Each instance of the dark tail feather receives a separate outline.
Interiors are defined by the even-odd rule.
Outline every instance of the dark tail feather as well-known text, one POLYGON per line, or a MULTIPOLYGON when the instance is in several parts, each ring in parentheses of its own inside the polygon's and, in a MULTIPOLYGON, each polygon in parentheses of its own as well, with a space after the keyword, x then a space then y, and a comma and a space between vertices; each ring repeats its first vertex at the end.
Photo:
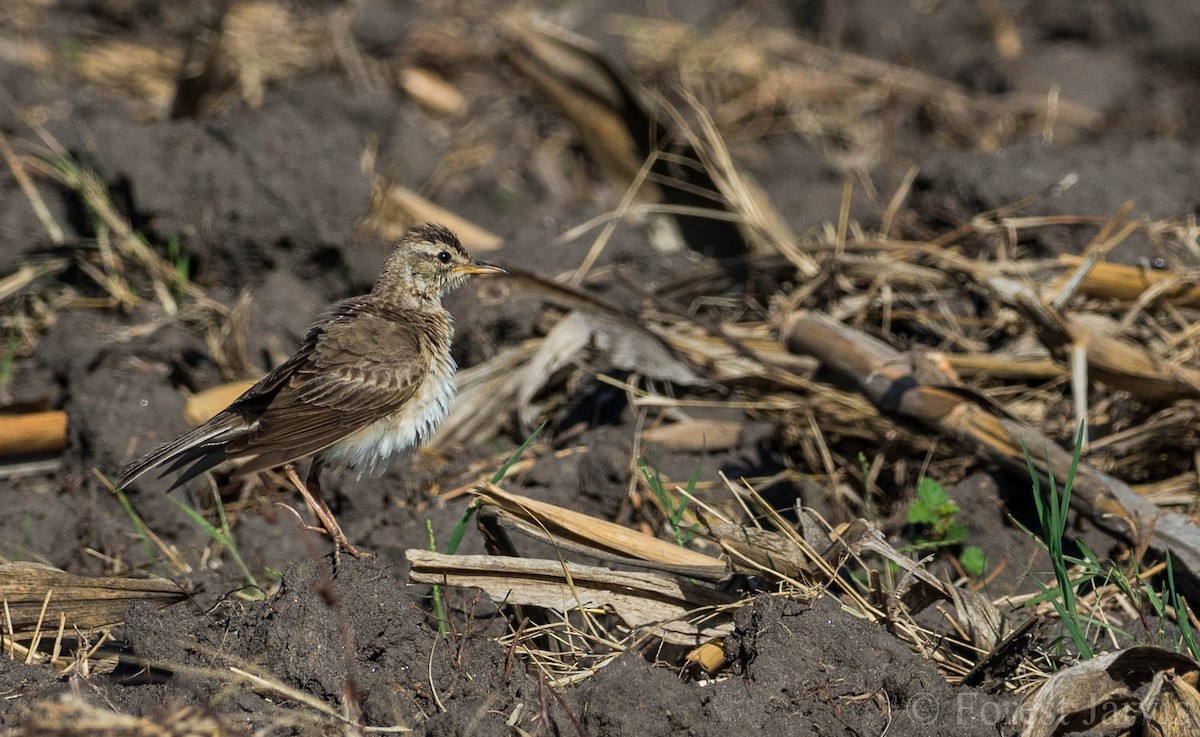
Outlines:
MULTIPOLYGON (((226 459, 226 453, 223 446, 213 447, 206 453, 198 458, 191 456, 186 460, 196 458, 195 462, 180 474, 171 484, 167 491, 168 493, 206 472, 226 459)), ((159 479, 171 473, 187 461, 182 461, 172 465, 173 467, 160 473, 159 479)))
POLYGON ((182 451, 159 464, 159 471, 156 478, 162 479, 177 472, 200 458, 217 454, 224 458, 224 442, 213 442, 194 446, 182 451))
POLYGON ((118 488, 123 488, 147 472, 164 464, 170 464, 159 474, 160 478, 181 468, 189 463, 198 461, 177 480, 173 488, 220 463, 225 458, 225 445, 240 434, 241 420, 232 414, 220 413, 208 422, 158 448, 130 464, 124 469, 118 482, 118 488))

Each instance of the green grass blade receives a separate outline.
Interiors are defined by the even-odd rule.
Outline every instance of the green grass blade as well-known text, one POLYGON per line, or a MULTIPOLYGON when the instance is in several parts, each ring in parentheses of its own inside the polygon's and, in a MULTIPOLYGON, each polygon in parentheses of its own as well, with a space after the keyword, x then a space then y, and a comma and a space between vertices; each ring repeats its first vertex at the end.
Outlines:
POLYGON ((187 504, 173 497, 169 497, 174 504, 198 527, 203 531, 216 543, 227 550, 250 588, 254 588, 261 594, 265 594, 265 590, 260 586, 255 577, 241 556, 229 527, 223 504, 217 495, 216 506, 221 523, 220 527, 215 526, 207 520, 205 516, 187 504))
MULTIPOLYGON (((1071 493, 1081 457, 1083 436, 1086 431, 1085 423, 1081 422, 1066 480, 1060 493, 1047 450, 1046 461, 1048 487, 1043 498, 1039 475, 1033 465, 1031 454, 1022 440, 1022 446, 1032 486, 1035 510, 1042 532, 1042 541, 1049 555, 1057 584, 1057 596, 1053 596, 1050 589, 1037 582, 1044 595, 1049 598, 1082 659, 1091 659, 1094 654, 1078 612, 1075 591, 1076 582, 1070 580, 1070 565, 1064 553, 1064 537, 1066 532, 1071 493)), ((1080 580, 1090 580, 1096 576, 1093 570, 1080 580)))
POLYGON ((546 426, 545 421, 536 428, 514 452, 504 464, 494 473, 490 479, 490 483, 497 483, 503 479, 509 468, 517 462, 528 448, 533 444, 543 431, 546 426))
POLYGON ((1186 601, 1179 594, 1176 588, 1173 566, 1173 558, 1168 548, 1166 555, 1167 582, 1169 595, 1175 613, 1176 625, 1185 644, 1194 660, 1200 660, 1200 650, 1189 618, 1190 608, 1186 601))
MULTIPOLYGON (((502 480, 507 472, 523 455, 537 439, 547 425, 544 421, 539 427, 534 430, 489 479, 490 483, 495 484, 502 480)), ((451 535, 446 552, 452 555, 457 551, 473 516, 480 506, 476 501, 472 501, 467 507, 455 527, 451 535)))
POLYGON ((122 489, 113 484, 112 489, 119 503, 133 524, 141 541, 147 561, 151 562, 156 560, 155 546, 150 536, 148 528, 122 489))
MULTIPOLYGON (((438 635, 444 639, 448 637, 448 628, 441 586, 437 584, 432 584, 432 597, 435 615, 438 622, 438 635)), ((427 519, 426 522, 428 537, 429 550, 433 552, 437 550, 432 521, 427 519)))

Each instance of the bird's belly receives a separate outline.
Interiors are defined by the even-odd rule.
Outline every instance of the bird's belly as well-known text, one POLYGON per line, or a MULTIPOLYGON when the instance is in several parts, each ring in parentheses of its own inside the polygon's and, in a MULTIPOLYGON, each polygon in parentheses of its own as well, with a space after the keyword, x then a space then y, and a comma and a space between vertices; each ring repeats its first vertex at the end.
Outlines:
POLYGON ((379 475, 386 470, 393 456, 425 442, 448 413, 455 392, 454 365, 450 364, 429 376, 398 412, 383 418, 335 443, 324 451, 323 456, 327 461, 355 469, 359 475, 379 475))

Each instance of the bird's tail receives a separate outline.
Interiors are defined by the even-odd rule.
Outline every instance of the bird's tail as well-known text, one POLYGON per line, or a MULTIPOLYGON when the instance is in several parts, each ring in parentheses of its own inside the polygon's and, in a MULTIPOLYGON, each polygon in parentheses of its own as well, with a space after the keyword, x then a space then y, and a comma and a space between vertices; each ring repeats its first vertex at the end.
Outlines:
POLYGON ((200 475, 226 459, 226 444, 246 431, 239 417, 223 411, 204 424, 145 455, 124 468, 118 482, 118 488, 124 488, 149 471, 162 466, 158 479, 184 469, 171 485, 173 489, 200 475))

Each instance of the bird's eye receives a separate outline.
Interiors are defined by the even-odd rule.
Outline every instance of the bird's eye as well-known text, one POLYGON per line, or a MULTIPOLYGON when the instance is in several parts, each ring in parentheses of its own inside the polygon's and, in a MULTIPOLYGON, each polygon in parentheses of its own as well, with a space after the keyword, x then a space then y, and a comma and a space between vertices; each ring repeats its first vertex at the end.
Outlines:
POLYGON ((438 260, 443 264, 449 264, 452 258, 450 253, 447 251, 440 251, 437 256, 438 260))

